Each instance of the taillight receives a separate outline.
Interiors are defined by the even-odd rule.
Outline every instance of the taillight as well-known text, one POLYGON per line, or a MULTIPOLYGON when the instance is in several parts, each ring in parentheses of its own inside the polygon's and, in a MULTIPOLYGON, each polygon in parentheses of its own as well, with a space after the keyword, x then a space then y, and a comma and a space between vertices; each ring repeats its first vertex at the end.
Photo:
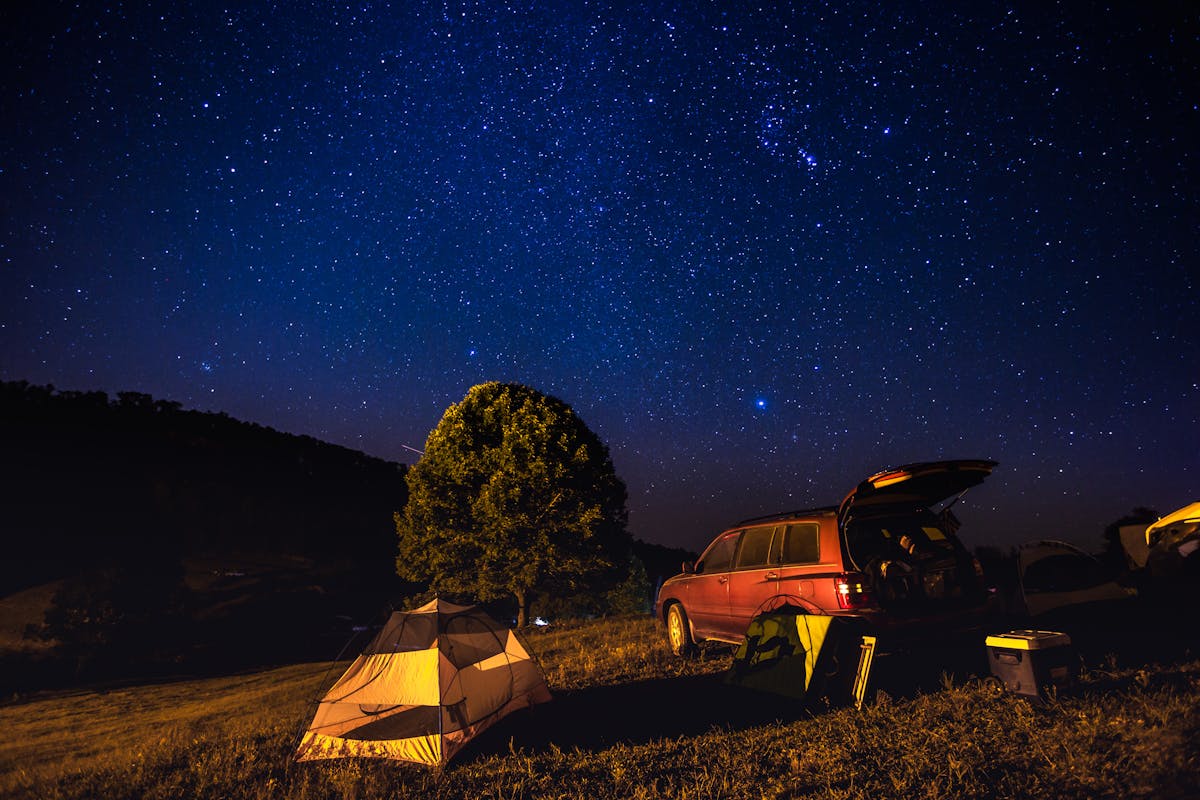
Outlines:
POLYGON ((874 605, 876 601, 865 576, 860 573, 853 572, 851 573, 843 573, 835 578, 835 587, 838 603, 840 609, 856 609, 874 605))

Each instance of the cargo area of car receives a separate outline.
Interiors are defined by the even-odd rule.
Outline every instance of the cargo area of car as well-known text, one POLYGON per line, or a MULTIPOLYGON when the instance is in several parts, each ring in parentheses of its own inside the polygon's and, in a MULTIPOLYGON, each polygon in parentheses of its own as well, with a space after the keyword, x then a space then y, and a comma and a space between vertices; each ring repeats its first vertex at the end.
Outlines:
POLYGON ((930 512, 923 510, 846 520, 843 541, 847 563, 863 575, 872 599, 879 606, 897 614, 921 614, 947 606, 964 607, 984 602, 982 582, 974 560, 942 522, 930 512))

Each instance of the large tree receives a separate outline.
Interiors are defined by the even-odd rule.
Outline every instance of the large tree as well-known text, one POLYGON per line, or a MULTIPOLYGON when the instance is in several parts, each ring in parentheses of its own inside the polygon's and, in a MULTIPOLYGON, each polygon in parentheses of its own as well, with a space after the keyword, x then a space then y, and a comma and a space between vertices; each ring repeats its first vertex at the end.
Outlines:
POLYGON ((518 605, 518 625, 525 625, 534 593, 574 594, 587 590, 603 591, 615 572, 625 568, 629 544, 625 486, 616 475, 607 448, 566 403, 520 384, 491 382, 472 387, 461 402, 450 406, 426 442, 424 454, 407 474, 409 495, 404 511, 395 515, 400 544, 396 571, 405 579, 426 582, 436 591, 469 595, 484 601, 512 597, 518 605))

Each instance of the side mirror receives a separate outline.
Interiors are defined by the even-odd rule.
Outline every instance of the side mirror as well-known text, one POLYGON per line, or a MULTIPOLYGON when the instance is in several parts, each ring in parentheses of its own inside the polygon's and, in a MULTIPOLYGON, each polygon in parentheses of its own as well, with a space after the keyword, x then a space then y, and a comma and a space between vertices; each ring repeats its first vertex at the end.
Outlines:
POLYGON ((684 561, 681 565, 681 570, 683 574, 694 574, 696 571, 696 566, 693 562, 689 561, 684 561))

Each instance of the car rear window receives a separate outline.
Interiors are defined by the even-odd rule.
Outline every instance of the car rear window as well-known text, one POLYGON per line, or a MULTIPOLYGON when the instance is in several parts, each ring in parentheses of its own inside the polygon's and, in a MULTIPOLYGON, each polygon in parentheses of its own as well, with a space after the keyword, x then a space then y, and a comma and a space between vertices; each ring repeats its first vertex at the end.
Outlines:
POLYGON ((819 545, 819 525, 815 523, 796 523, 787 526, 782 539, 782 543, 775 546, 781 550, 779 557, 773 561, 785 564, 802 564, 818 562, 820 558, 819 545))

